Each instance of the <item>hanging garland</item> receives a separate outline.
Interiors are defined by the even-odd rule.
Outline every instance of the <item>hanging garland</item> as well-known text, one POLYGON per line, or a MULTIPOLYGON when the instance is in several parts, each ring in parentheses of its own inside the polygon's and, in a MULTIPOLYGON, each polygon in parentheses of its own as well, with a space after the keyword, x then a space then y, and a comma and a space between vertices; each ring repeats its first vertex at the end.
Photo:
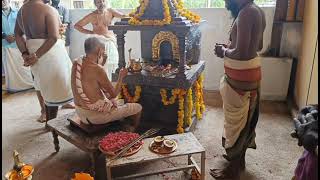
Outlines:
POLYGON ((178 94, 179 100, 179 104, 178 119, 177 131, 180 135, 180 133, 184 133, 184 127, 183 129, 184 125, 184 96, 186 93, 186 91, 181 89, 179 95, 178 94))
POLYGON ((192 88, 189 88, 188 92, 187 93, 187 109, 188 107, 187 113, 186 122, 188 126, 190 126, 192 122, 192 118, 193 106, 193 101, 192 92, 192 88))
MULTIPOLYGON (((194 103, 193 100, 193 94, 192 87, 187 90, 188 91, 181 89, 172 89, 171 92, 171 96, 168 100, 167 94, 167 90, 163 88, 160 89, 161 100, 164 106, 165 105, 166 106, 171 105, 175 103, 178 96, 178 110, 177 115, 178 113, 178 119, 177 132, 179 133, 183 133, 184 131, 184 124, 186 124, 190 126, 192 122, 192 116, 194 103), (184 98, 186 94, 187 96, 187 110, 186 117, 185 119, 184 102, 184 98)), ((195 93, 195 102, 196 116, 198 120, 202 119, 203 112, 205 111, 205 106, 203 98, 203 83, 204 77, 202 73, 197 80, 194 85, 195 93)))
POLYGON ((198 120, 202 119, 202 116, 205 109, 205 106, 203 98, 203 81, 204 77, 203 74, 201 74, 198 79, 195 83, 195 90, 196 96, 195 100, 196 116, 198 120))
POLYGON ((179 14, 185 17, 189 20, 195 23, 199 23, 201 18, 200 16, 195 13, 194 13, 189 10, 185 8, 182 0, 173 0, 173 3, 177 10, 179 14))
POLYGON ((171 105, 175 103, 178 96, 179 108, 179 109, 177 113, 178 115, 178 119, 177 132, 179 133, 183 133, 184 131, 183 126, 184 128, 184 96, 186 93, 186 91, 182 89, 172 89, 171 92, 171 96, 168 101, 167 94, 167 90, 162 88, 161 90, 160 88, 160 92, 162 103, 166 106, 171 105))
POLYGON ((179 95, 180 89, 172 89, 171 92, 171 96, 169 100, 167 100, 167 90, 162 88, 161 87, 160 92, 163 104, 166 106, 169 105, 174 104, 178 95, 179 95))
POLYGON ((162 0, 163 10, 164 10, 163 12, 164 18, 161 20, 140 20, 141 16, 144 14, 145 10, 149 3, 149 0, 141 0, 140 2, 140 6, 139 13, 135 15, 134 12, 132 12, 128 15, 132 17, 128 22, 131 25, 153 25, 160 26, 168 24, 170 24, 172 20, 172 18, 170 14, 170 8, 169 10, 168 0, 162 0))
POLYGON ((123 96, 124 96, 127 102, 131 103, 135 103, 139 101, 141 94, 141 86, 135 86, 135 90, 134 97, 132 97, 129 93, 127 88, 126 85, 122 85, 123 96))

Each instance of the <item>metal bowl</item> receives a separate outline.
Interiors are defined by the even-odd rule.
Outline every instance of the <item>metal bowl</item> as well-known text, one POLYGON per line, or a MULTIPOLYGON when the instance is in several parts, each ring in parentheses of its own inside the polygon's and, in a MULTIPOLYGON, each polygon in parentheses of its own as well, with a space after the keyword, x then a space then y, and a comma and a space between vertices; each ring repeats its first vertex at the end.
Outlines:
MULTIPOLYGON (((24 165, 21 169, 21 171, 23 175, 23 180, 31 180, 32 178, 32 174, 34 171, 34 169, 32 165, 24 165)), ((5 176, 6 180, 19 180, 18 176, 18 172, 15 170, 9 170, 11 171, 7 172, 5 176)))

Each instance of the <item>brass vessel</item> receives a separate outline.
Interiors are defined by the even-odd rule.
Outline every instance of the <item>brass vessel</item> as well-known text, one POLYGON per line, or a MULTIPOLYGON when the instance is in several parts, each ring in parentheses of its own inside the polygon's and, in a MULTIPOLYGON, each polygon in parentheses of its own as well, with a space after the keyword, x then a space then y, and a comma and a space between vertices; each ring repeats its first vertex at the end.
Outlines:
POLYGON ((32 165, 28 165, 20 161, 19 154, 15 149, 13 153, 14 164, 13 169, 8 172, 7 172, 5 176, 6 180, 31 180, 32 178, 32 174, 34 170, 33 166, 32 165))
POLYGON ((141 59, 132 59, 131 57, 131 53, 132 49, 131 48, 128 50, 129 54, 129 66, 128 71, 134 73, 141 72, 142 70, 142 66, 140 60, 141 59))

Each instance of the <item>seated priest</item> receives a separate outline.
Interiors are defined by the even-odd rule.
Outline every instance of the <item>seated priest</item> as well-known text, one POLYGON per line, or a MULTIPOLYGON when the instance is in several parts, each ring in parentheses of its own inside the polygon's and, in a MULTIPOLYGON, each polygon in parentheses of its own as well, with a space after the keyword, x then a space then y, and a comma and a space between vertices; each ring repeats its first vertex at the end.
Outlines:
POLYGON ((86 55, 75 60, 72 69, 72 89, 74 97, 74 102, 76 106, 76 112, 80 118, 81 122, 85 124, 104 124, 130 116, 132 120, 129 126, 129 131, 134 131, 137 127, 139 123, 141 115, 142 106, 137 103, 127 103, 123 105, 118 104, 116 98, 120 92, 122 84, 123 78, 127 75, 128 71, 124 68, 119 71, 119 77, 116 85, 114 88, 113 86, 108 78, 106 70, 102 66, 106 64, 107 56, 105 53, 105 44, 95 37, 91 37, 86 39, 84 45, 86 55))

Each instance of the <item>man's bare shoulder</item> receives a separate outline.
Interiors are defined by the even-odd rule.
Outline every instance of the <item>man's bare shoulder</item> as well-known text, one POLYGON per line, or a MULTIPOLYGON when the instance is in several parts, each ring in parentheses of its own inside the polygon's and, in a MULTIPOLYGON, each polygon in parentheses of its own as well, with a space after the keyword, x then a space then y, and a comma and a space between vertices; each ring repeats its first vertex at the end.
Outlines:
POLYGON ((238 18, 244 20, 249 21, 247 22, 252 22, 259 19, 260 21, 260 17, 263 17, 263 15, 262 15, 260 10, 254 5, 250 5, 252 6, 248 6, 244 8, 244 9, 239 12, 238 18))
POLYGON ((258 8, 254 5, 251 5, 244 8, 244 9, 239 12, 239 16, 243 15, 242 16, 252 15, 250 16, 260 15, 260 12, 258 8))

